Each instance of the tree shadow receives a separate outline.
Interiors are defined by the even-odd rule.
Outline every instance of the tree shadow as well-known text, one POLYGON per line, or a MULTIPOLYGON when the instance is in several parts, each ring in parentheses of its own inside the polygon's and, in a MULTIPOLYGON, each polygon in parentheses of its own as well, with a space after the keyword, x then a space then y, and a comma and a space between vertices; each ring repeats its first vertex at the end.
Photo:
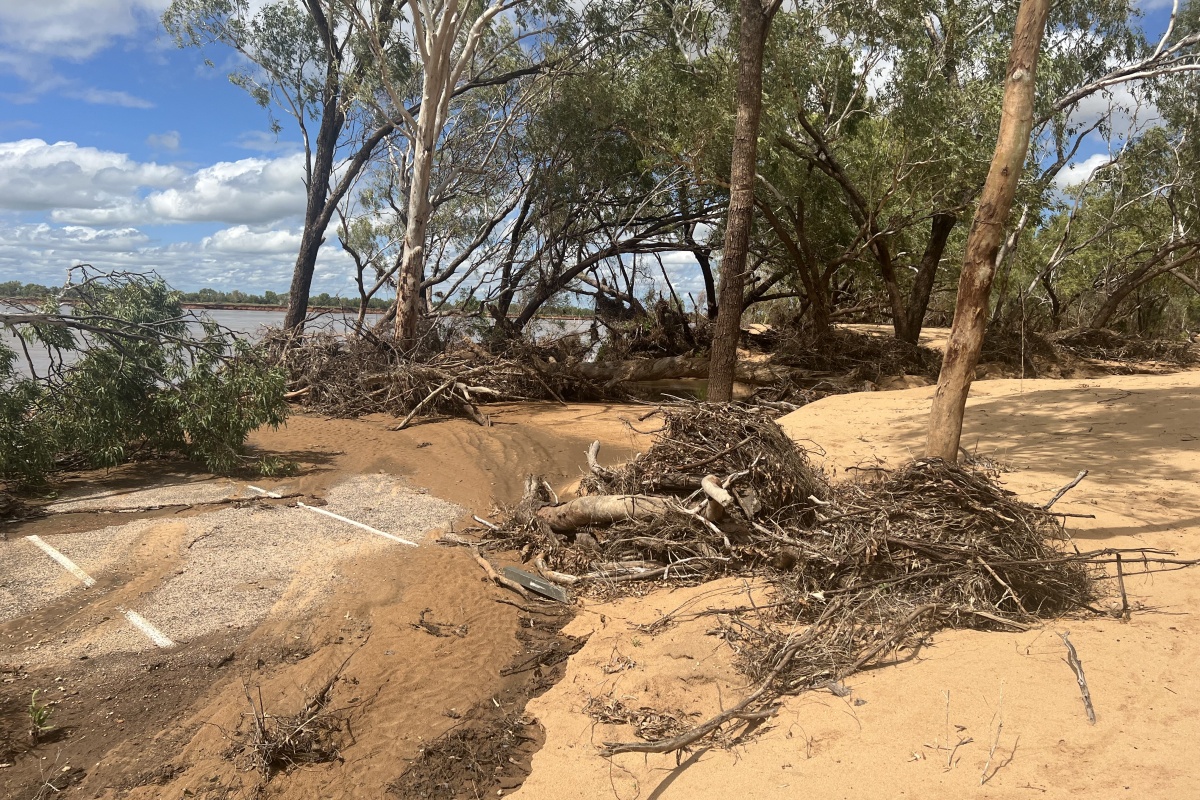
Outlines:
MULTIPOLYGON (((1110 386, 1080 387, 1077 381, 1063 381, 1064 387, 1038 389, 1014 396, 976 398, 969 402, 963 428, 963 448, 1016 466, 1019 470, 1061 474, 1067 478, 1086 468, 1111 488, 1134 489, 1149 480, 1196 481, 1200 476, 1200 387, 1168 386, 1121 390, 1110 386), (1020 436, 1013 441, 1013 428, 1019 428, 1020 436)), ((887 438, 919 454, 924 446, 926 417, 898 421, 886 434, 887 438)))

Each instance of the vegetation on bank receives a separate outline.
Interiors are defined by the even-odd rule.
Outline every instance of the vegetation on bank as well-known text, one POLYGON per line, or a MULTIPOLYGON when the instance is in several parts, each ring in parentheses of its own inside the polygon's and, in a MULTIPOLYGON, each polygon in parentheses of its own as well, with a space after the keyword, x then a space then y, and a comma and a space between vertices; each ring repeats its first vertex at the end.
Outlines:
POLYGON ((135 457, 177 455, 193 460, 214 472, 227 472, 250 465, 266 471, 281 469, 275 461, 253 461, 242 452, 246 436, 261 425, 278 425, 286 418, 283 372, 266 361, 263 351, 231 331, 183 309, 183 297, 159 278, 126 274, 98 274, 77 269, 66 286, 45 297, 37 309, 0 314, 0 323, 17 336, 17 350, 0 341, 0 478, 27 483, 38 483, 51 471, 65 467, 111 467, 135 457), (50 368, 38 375, 29 354, 39 349, 49 357, 50 368), (18 369, 19 359, 26 362, 28 370, 18 369))

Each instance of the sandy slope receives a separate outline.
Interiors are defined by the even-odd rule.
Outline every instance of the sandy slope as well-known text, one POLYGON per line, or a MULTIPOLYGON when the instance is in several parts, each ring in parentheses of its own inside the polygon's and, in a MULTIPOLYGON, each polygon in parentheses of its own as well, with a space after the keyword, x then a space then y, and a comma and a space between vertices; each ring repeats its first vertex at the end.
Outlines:
MULTIPOLYGON (((675 756, 622 755, 610 763, 596 756, 595 743, 631 738, 628 728, 594 725, 580 710, 592 697, 708 715, 745 693, 726 644, 707 634, 714 619, 694 616, 655 637, 630 628, 697 597, 694 607, 745 604, 745 586, 727 581, 723 597, 710 586, 590 607, 567 632, 593 635, 558 686, 528 706, 549 730, 546 746, 534 759, 532 776, 517 794, 521 798, 942 797, 1199 797, 1200 767, 1194 755, 1200 735, 1200 624, 1200 571, 1183 571, 1129 580, 1130 599, 1148 608, 1126 625, 1114 619, 1068 620, 1024 633, 942 633, 916 660, 850 678, 853 695, 843 699, 821 691, 790 700, 765 734, 737 749, 700 751, 677 766, 675 756), (1099 721, 1089 726, 1057 631, 1069 629, 1084 662, 1099 721)), ((1200 556, 1200 372, 1165 376, 1128 376, 1080 381, 992 381, 976 384, 968 411, 963 446, 1011 466, 1003 482, 1031 501, 1042 502, 1083 468, 1092 475, 1056 506, 1061 511, 1096 514, 1096 520, 1071 520, 1078 547, 1152 546, 1200 556)), ((825 453, 818 461, 842 480, 849 466, 893 466, 920 451, 932 388, 828 397, 782 420, 788 434, 825 453)))

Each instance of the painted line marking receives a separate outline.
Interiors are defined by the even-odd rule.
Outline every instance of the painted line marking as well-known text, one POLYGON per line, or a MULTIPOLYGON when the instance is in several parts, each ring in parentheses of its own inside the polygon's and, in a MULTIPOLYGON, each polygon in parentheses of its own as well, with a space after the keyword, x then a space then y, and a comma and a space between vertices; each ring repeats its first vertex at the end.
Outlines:
POLYGON ((123 613, 126 619, 137 628, 158 647, 164 649, 174 647, 176 643, 156 628, 148 621, 138 613, 130 610, 124 610, 123 613))
POLYGON ((247 485, 247 488, 267 497, 279 499, 283 496, 273 491, 269 491, 253 485, 247 485))
POLYGON ((36 535, 32 535, 25 537, 78 579, 88 588, 92 587, 95 583, 94 579, 63 554, 36 535))
POLYGON ((417 547, 417 543, 380 530, 324 509, 307 505, 298 501, 297 506, 304 509, 327 516, 353 526, 408 546, 417 547))

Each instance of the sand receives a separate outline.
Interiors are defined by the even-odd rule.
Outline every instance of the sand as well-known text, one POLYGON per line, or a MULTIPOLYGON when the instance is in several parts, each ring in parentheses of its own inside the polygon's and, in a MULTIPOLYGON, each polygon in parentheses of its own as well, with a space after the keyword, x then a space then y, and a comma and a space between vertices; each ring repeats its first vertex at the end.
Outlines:
MULTIPOLYGON (((852 677, 846 699, 822 691, 790 699, 763 734, 729 750, 702 750, 685 757, 626 754, 608 763, 595 753, 599 742, 630 739, 629 728, 595 725, 581 710, 592 696, 706 716, 733 703, 746 692, 727 645, 709 634, 712 618, 692 618, 654 638, 632 628, 703 594, 692 609, 744 603, 746 587, 734 581, 589 607, 567 631, 592 638, 573 659, 563 681, 528 707, 547 728, 547 744, 534 758, 532 776, 514 796, 522 798, 753 798, 1032 797, 1200 797, 1200 768, 1192 754, 1200 732, 1200 689, 1195 666, 1200 660, 1200 573, 1184 571, 1128 580, 1131 600, 1142 609, 1127 625, 1115 619, 1064 620, 1025 633, 944 632, 913 661, 852 677), (1098 715, 1097 725, 1089 725, 1058 631, 1068 630, 1083 662, 1098 715)), ((1096 514, 1096 520, 1070 520, 1079 548, 1149 546, 1200 556, 1200 372, 1162 376, 1128 376, 1082 381, 988 381, 974 386, 962 441, 967 449, 1009 465, 1002 482, 1028 500, 1042 503, 1083 468, 1089 477, 1056 506, 1061 511, 1096 514)), ((827 397, 784 418, 780 424, 840 480, 851 466, 894 466, 920 452, 932 388, 827 397)))
POLYGON ((258 487, 290 495, 417 543, 412 548, 293 506, 295 498, 223 506, 219 501, 255 496, 240 482, 187 473, 182 466, 160 462, 70 476, 54 514, 6 529, 9 539, 0 543, 0 797, 34 796, 49 763, 73 796, 161 798, 250 796, 257 779, 236 748, 236 731, 246 730, 247 686, 271 713, 295 713, 342 667, 332 704, 353 717, 342 760, 277 776, 270 785, 271 797, 378 798, 428 743, 455 726, 476 706, 519 714, 533 672, 504 677, 502 669, 525 656, 529 642, 517 635, 517 609, 498 601, 507 593, 487 582, 467 551, 433 544, 438 532, 519 499, 526 473, 541 473, 557 486, 568 486, 586 472, 586 447, 599 438, 605 464, 624 461, 648 440, 627 427, 643 409, 633 407, 547 404, 494 405, 490 429, 460 419, 423 423, 397 433, 389 416, 345 421, 298 415, 279 430, 261 430, 251 438, 254 449, 296 461, 297 476, 253 481, 258 487), (24 712, 34 689, 53 704, 54 737, 28 753, 24 712), (96 586, 86 590, 23 537, 39 534, 96 578, 96 586), (177 642, 174 648, 159 651, 122 618, 126 608, 135 610, 177 642), (418 624, 421 620, 447 626, 453 634, 437 637, 418 624), (179 502, 209 504, 183 510, 179 502), (166 509, 112 513, 164 505, 166 509))
MULTIPOLYGON (((63 497, 74 506, 13 533, 38 533, 98 574, 99 608, 48 560, 19 558, 27 544, 16 536, 0 548, 0 615, 0 662, 44 664, 24 670, 0 666, 4 702, 27 701, 32 688, 55 691, 57 718, 71 736, 42 752, 58 764, 85 772, 69 795, 111 798, 249 797, 254 784, 231 734, 245 726, 249 685, 273 713, 291 713, 344 663, 333 702, 353 710, 354 738, 337 761, 276 776, 267 789, 271 798, 379 798, 428 743, 460 724, 461 713, 479 704, 518 710, 524 699, 500 670, 525 656, 509 594, 485 582, 467 552, 432 545, 431 532, 517 500, 525 474, 542 473, 560 490, 579 480, 588 442, 600 439, 602 463, 616 464, 647 445, 637 407, 542 404, 493 406, 493 428, 454 419, 391 432, 389 417, 337 421, 298 415, 284 429, 254 434, 256 449, 296 460, 300 474, 256 484, 325 500, 329 508, 422 542, 418 548, 391 547, 360 532, 324 528, 314 514, 287 508, 212 509, 196 516, 158 511, 120 526, 116 515, 84 510, 153 505, 182 484, 196 501, 241 495, 238 486, 171 475, 171 487, 145 492, 154 475, 115 472, 63 497), (120 642, 82 662, 79 646, 120 621, 104 609, 134 600, 183 643, 170 652, 128 652, 120 642), (416 625, 424 609, 428 619, 463 629, 464 636, 435 637, 416 625), (215 631, 187 612, 189 602, 222 622, 215 631)), ((526 798, 647 798, 1136 797, 1200 797, 1200 766, 1191 755, 1199 735, 1200 571, 1129 580, 1134 620, 1066 620, 1021 633, 944 632, 912 661, 851 677, 847 698, 822 691, 791 699, 755 738, 731 747, 675 756, 599 758, 597 744, 631 738, 628 728, 594 724, 582 711, 592 698, 670 711, 693 723, 733 703, 747 690, 728 643, 711 635, 713 619, 694 612, 764 599, 763 589, 740 579, 584 606, 565 632, 588 639, 558 684, 523 709, 546 730, 531 776, 511 795, 526 798), (1068 629, 1084 663, 1099 719, 1089 726, 1057 631, 1068 629), (687 604, 679 625, 653 636, 631 627, 687 604)), ((1042 502, 1083 468, 1092 473, 1056 507, 1098 517, 1070 522, 1079 547, 1151 545, 1200 556, 1200 373, 1065 381, 991 381, 975 385, 963 441, 968 450, 1006 465, 1003 482, 1029 500, 1042 502)), ((893 467, 920 451, 932 388, 828 397, 780 421, 837 481, 855 475, 848 467, 893 467)), ((23 761, 0 771, 0 795, 30 786, 23 761)))

